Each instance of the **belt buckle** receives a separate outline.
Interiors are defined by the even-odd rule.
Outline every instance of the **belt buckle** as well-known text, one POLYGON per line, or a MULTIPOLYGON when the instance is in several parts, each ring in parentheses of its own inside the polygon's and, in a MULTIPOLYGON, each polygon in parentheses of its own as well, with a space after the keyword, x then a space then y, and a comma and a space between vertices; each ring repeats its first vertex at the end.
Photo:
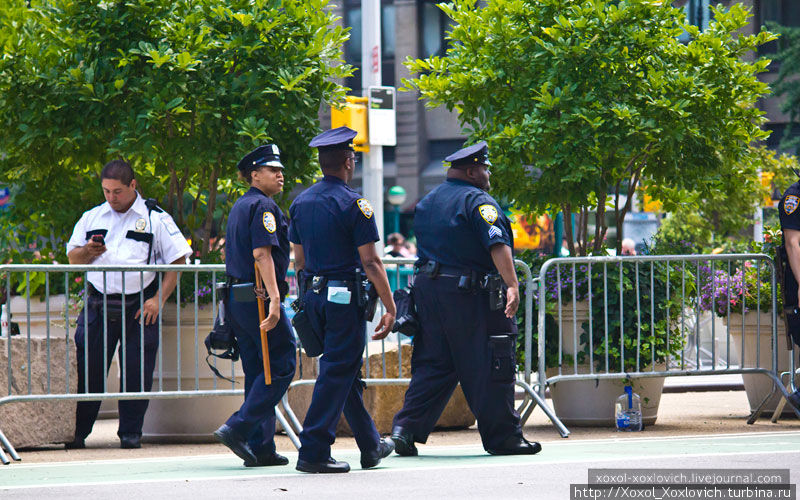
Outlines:
POLYGON ((314 276, 312 279, 312 288, 314 292, 315 293, 319 293, 324 277, 322 276, 314 276))

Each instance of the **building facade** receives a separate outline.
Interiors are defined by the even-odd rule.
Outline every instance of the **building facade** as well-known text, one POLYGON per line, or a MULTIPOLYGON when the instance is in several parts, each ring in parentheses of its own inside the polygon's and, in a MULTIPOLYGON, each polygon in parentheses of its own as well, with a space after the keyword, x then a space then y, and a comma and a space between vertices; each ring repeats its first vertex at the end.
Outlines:
MULTIPOLYGON (((386 189, 394 185, 402 186, 408 195, 402 210, 409 213, 420 198, 443 180, 445 172, 442 162, 445 156, 462 146, 465 137, 460 130, 456 115, 443 108, 426 109, 417 92, 397 92, 397 147, 384 147, 384 172, 386 189)), ((403 62, 408 58, 423 58, 435 55, 444 55, 447 48, 446 34, 451 21, 437 6, 438 0, 381 0, 382 46, 382 80, 384 85, 402 87, 402 79, 411 77, 403 62)), ((748 33, 756 33, 767 21, 789 26, 800 26, 800 0, 678 0, 673 3, 685 11, 690 23, 706 28, 714 16, 710 6, 720 3, 726 5, 738 1, 753 10, 753 18, 748 33)), ((345 60, 359 69, 362 65, 361 42, 361 0, 340 0, 335 8, 343 23, 351 28, 351 37, 345 48, 345 60)), ((771 96, 760 101, 759 106, 766 111, 769 122, 767 128, 773 132, 767 142, 769 147, 777 149, 785 131, 790 127, 788 116, 780 110, 780 98, 771 96)), ((345 83, 355 95, 361 95, 361 74, 358 70, 345 83)), ((770 84, 777 77, 778 63, 773 61, 767 73, 760 77, 770 84)), ((777 51, 778 43, 772 42, 762 47, 758 54, 769 57, 777 51)), ((357 186, 361 180, 358 171, 355 180, 357 186)), ((327 113, 323 111, 323 120, 329 120, 327 113)), ((793 133, 800 134, 800 130, 795 126, 793 133)))

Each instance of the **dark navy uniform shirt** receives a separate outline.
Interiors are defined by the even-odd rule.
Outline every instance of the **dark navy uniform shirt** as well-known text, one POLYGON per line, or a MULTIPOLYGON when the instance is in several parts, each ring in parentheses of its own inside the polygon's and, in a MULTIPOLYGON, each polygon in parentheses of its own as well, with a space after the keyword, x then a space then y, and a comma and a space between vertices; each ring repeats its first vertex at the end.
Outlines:
POLYGON ((789 187, 785 192, 779 204, 778 211, 779 213, 781 229, 787 229, 800 230, 800 182, 796 182, 789 187))
POLYGON ((490 253, 490 247, 498 243, 507 245, 513 249, 513 239, 510 223, 494 198, 481 189, 467 182, 454 179, 448 179, 428 194, 416 205, 414 228, 417 239, 418 255, 421 261, 433 260, 441 264, 483 272, 496 272, 490 253))
POLYGON ((275 267, 277 282, 284 281, 289 263, 288 223, 283 213, 274 201, 257 188, 252 187, 236 201, 229 214, 226 233, 226 272, 230 276, 246 281, 254 281, 254 263, 253 250, 260 247, 271 246, 271 254, 275 267))
POLYGON ((336 177, 325 175, 323 179, 302 192, 291 205, 290 212, 291 224, 289 234, 290 241, 303 246, 306 275, 322 275, 339 279, 348 279, 360 264, 357 248, 362 245, 378 241, 379 237, 371 206, 368 201, 353 190, 342 180, 336 177))

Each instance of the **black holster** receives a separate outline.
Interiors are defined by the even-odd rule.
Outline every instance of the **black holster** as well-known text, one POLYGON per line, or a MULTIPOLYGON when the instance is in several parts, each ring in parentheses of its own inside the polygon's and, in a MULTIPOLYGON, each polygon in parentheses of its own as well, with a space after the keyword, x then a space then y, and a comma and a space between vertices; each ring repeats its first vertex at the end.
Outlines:
POLYGON ((495 311, 502 310, 505 305, 507 287, 499 274, 489 274, 484 278, 485 282, 485 288, 487 289, 489 296, 489 305, 490 311, 495 311))
POLYGON ((229 310, 229 296, 230 284, 226 283, 217 287, 218 294, 222 294, 222 299, 219 306, 213 329, 204 340, 207 351, 206 361, 209 367, 217 377, 233 382, 236 382, 224 376, 211 364, 209 358, 212 356, 224 359, 229 359, 236 362, 239 358, 239 348, 233 331, 229 322, 226 321, 225 316, 229 310))
POLYGON ((315 357, 323 354, 323 348, 322 335, 318 332, 314 330, 312 323, 307 313, 304 309, 304 303, 303 298, 306 291, 306 280, 302 273, 298 273, 298 298, 290 306, 296 312, 291 321, 295 331, 303 349, 308 357, 315 357))
POLYGON ((391 332, 398 332, 410 337, 414 337, 419 331, 419 321, 414 301, 411 287, 399 289, 394 292, 393 296, 397 309, 397 318, 391 332))
POLYGON ((378 296, 377 291, 371 281, 368 280, 364 272, 357 269, 356 274, 356 286, 357 304, 365 309, 365 317, 366 321, 372 321, 375 315, 377 308, 378 296))

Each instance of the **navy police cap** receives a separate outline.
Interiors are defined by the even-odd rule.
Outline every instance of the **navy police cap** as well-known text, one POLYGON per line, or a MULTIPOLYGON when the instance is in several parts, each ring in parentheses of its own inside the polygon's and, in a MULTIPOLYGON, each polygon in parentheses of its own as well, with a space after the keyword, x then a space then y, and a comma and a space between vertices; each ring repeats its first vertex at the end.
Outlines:
POLYGON ((352 140, 356 137, 357 132, 345 126, 328 130, 314 137, 309 144, 310 147, 315 147, 322 151, 348 150, 352 152, 352 140))
POLYGON ((484 141, 480 141, 479 143, 466 147, 455 152, 445 158, 445 161, 450 162, 452 167, 465 167, 477 165, 482 165, 491 166, 488 155, 488 144, 484 141))
POLYGON ((265 166, 283 168, 284 167, 280 160, 280 152, 278 146, 274 144, 266 144, 259 147, 250 152, 241 159, 236 167, 243 173, 257 169, 265 166))

